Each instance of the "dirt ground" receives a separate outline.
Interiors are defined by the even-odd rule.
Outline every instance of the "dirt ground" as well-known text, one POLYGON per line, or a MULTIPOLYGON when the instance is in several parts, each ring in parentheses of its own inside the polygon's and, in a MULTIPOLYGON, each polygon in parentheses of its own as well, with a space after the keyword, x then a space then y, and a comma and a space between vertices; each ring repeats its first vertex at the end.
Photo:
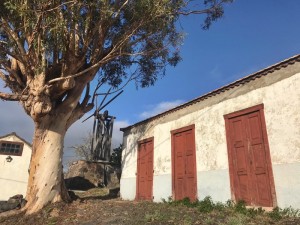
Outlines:
POLYGON ((165 203, 137 202, 127 201, 123 201, 117 197, 114 193, 109 194, 107 190, 96 189, 91 191, 82 193, 75 193, 81 197, 69 204, 62 203, 49 205, 38 213, 30 216, 26 216, 22 213, 8 217, 0 214, 0 224, 11 225, 84 225, 126 225, 161 224, 174 224, 191 225, 195 224, 214 225, 228 224, 229 225, 242 225, 246 224, 255 225, 275 224, 282 225, 300 225, 300 217, 272 218, 268 215, 262 214, 251 216, 242 214, 229 209, 213 210, 210 212, 201 212, 197 207, 193 208, 182 205, 176 205, 165 203))

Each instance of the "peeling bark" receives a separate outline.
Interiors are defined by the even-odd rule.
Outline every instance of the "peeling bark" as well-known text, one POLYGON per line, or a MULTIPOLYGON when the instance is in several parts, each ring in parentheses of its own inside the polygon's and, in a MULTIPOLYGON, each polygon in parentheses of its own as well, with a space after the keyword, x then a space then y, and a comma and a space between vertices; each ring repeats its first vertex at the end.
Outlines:
POLYGON ((33 143, 33 149, 31 161, 27 192, 27 203, 24 209, 28 215, 36 212, 48 204, 61 201, 70 201, 67 191, 64 184, 62 163, 63 145, 64 138, 66 131, 66 127, 63 119, 59 120, 55 117, 46 116, 40 123, 36 125, 33 143))

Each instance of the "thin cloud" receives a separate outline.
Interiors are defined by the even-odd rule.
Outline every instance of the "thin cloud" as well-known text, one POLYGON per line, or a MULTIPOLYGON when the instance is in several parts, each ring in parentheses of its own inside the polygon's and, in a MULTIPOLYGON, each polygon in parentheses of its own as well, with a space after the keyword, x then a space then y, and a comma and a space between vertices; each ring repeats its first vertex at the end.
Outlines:
POLYGON ((183 103, 185 101, 181 100, 177 100, 173 101, 169 101, 158 103, 158 104, 151 107, 152 108, 151 110, 142 112, 139 116, 141 119, 145 119, 158 114, 162 112, 166 111, 179 105, 183 103))
POLYGON ((224 84, 228 83, 232 80, 234 80, 233 76, 230 76, 222 71, 222 66, 216 65, 210 70, 209 74, 210 74, 209 78, 211 81, 212 84, 214 80, 214 82, 219 86, 219 85, 223 86, 224 84))
POLYGON ((210 73, 210 77, 216 80, 220 80, 220 79, 224 78, 224 74, 222 72, 219 65, 215 65, 211 70, 210 73))

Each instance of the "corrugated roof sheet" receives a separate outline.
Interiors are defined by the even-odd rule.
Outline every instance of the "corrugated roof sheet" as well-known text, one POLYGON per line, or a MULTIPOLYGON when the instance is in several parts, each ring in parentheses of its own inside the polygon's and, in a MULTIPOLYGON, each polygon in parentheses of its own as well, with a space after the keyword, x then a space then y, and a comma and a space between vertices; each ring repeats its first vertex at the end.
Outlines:
POLYGON ((244 84, 261 77, 269 74, 275 71, 275 70, 279 70, 295 63, 296 62, 300 62, 300 56, 299 54, 292 57, 277 63, 259 71, 242 78, 222 87, 219 88, 201 96, 194 99, 178 106, 161 113, 149 118, 136 123, 130 126, 123 128, 119 130, 124 131, 132 128, 139 125, 152 121, 161 117, 179 110, 211 97, 219 94, 233 88, 244 84))

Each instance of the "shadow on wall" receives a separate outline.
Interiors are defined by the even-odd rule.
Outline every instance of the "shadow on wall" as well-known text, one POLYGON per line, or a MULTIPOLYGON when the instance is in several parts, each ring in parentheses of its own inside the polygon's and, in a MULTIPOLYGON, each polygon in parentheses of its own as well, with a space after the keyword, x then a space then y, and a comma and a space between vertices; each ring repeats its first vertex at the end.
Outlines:
POLYGON ((138 149, 138 141, 140 141, 146 138, 150 138, 149 137, 145 137, 145 134, 151 130, 154 126, 152 122, 148 123, 146 123, 130 129, 129 130, 124 132, 123 137, 127 137, 128 138, 131 133, 135 134, 134 139, 130 142, 130 146, 128 146, 128 140, 126 139, 123 140, 123 148, 122 153, 123 151, 122 158, 122 171, 125 164, 127 165, 125 166, 131 166, 127 163, 130 162, 131 155, 135 155, 138 149))

